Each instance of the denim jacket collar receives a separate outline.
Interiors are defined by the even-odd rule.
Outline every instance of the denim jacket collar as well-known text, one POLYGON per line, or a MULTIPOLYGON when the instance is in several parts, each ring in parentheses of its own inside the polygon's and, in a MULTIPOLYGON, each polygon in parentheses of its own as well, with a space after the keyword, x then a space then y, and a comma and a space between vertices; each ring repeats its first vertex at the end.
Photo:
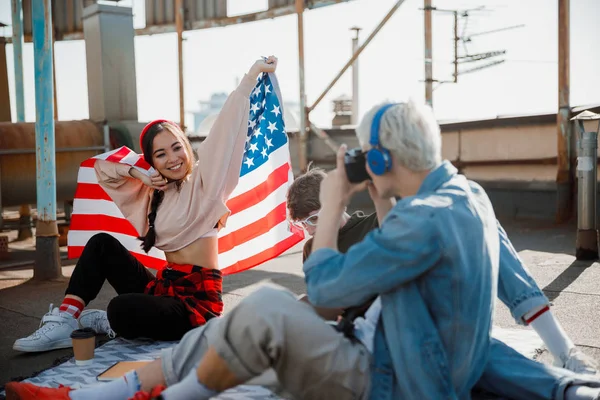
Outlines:
POLYGON ((455 175, 459 172, 448 160, 442 162, 442 164, 430 172, 423 181, 417 193, 419 195, 434 191, 448 181, 455 175))

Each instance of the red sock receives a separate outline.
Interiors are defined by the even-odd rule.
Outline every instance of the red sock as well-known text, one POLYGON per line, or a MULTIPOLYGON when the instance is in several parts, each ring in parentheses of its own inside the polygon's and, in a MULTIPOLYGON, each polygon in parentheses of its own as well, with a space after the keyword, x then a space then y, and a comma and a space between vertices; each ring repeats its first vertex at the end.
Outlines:
POLYGON ((77 319, 85 307, 85 304, 75 299, 71 298, 64 298, 64 299, 58 311, 71 314, 75 319, 77 319))

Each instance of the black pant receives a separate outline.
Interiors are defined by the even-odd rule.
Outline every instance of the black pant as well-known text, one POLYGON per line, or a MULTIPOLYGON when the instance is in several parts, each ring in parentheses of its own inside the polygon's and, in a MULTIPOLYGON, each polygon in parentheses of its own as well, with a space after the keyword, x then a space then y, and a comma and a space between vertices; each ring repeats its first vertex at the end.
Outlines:
POLYGON ((101 233, 92 237, 86 245, 72 274, 66 294, 75 295, 83 299, 86 305, 97 296, 105 281, 108 281, 118 294, 108 305, 107 314, 112 329, 118 334, 126 338, 144 337, 159 340, 179 340, 188 331, 193 328, 189 318, 189 313, 181 300, 177 298, 144 294, 145 287, 154 277, 117 239, 105 233, 101 233))

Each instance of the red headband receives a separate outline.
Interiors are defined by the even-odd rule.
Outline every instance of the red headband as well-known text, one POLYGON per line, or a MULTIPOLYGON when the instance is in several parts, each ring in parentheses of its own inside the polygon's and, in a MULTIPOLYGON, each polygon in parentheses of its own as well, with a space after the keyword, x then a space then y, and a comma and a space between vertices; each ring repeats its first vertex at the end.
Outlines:
POLYGON ((140 135, 140 149, 143 154, 143 139, 145 135, 150 128, 156 124, 161 123, 169 123, 175 125, 174 123, 168 120, 162 119, 158 119, 152 121, 145 126, 142 131, 140 135))

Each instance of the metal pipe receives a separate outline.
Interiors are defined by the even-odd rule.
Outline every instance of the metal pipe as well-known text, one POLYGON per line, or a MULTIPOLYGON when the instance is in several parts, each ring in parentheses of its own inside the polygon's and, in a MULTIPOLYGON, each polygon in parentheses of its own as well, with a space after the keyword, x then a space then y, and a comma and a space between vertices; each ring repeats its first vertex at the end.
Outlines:
POLYGON ((36 226, 36 256, 34 270, 34 279, 41 280, 55 279, 62 276, 60 264, 58 241, 59 236, 56 221, 56 176, 55 153, 55 136, 53 91, 52 15, 51 0, 32 1, 32 18, 35 72, 36 127, 37 205, 38 218, 36 226))
POLYGON ((304 59, 304 29, 303 24, 304 0, 296 0, 295 4, 296 6, 297 20, 298 38, 299 70, 300 102, 300 125, 299 148, 299 164, 301 171, 305 171, 308 165, 307 148, 308 134, 307 130, 308 120, 308 115, 309 111, 306 107, 306 103, 304 59))
POLYGON ((34 41, 36 120, 35 126, 36 138, 37 170, 38 212, 39 219, 43 221, 51 221, 56 219, 56 203, 54 199, 56 190, 55 184, 56 180, 55 169, 55 125, 53 115, 53 58, 52 47, 51 0, 43 0, 32 3, 32 20, 34 41))
POLYGON ((8 68, 6 46, 6 39, 0 36, 0 106, 0 121, 11 121, 12 116, 11 114, 10 99, 10 95, 8 73, 8 68))
POLYGON ((598 144, 596 132, 582 132, 579 141, 579 150, 577 174, 578 182, 578 229, 595 229, 596 225, 596 193, 597 169, 596 156, 598 144))
MULTIPOLYGON (((106 152, 110 151, 111 148, 110 143, 110 129, 108 124, 105 120, 105 122, 103 126, 103 144, 104 142, 103 150, 106 152)), ((58 153, 60 149, 57 149, 58 153)))
POLYGON ((54 116, 54 120, 57 121, 58 119, 58 109, 57 96, 56 73, 56 66, 54 54, 55 54, 55 40, 53 28, 53 21, 51 21, 52 26, 51 28, 53 32, 52 41, 52 64, 53 62, 52 70, 53 88, 54 88, 53 92, 54 116))
POLYGON ((424 18, 425 52, 424 56, 425 68, 425 96, 426 102, 429 106, 433 107, 433 90, 432 47, 432 0, 424 0, 424 18))
MULTIPOLYGON (((12 11, 13 49, 15 84, 15 93, 17 122, 25 122, 24 90, 23 63, 22 53, 23 39, 23 28, 22 5, 21 0, 12 0, 11 5, 12 11)), ((31 222, 31 208, 29 204, 21 204, 19 212, 19 227, 17 240, 21 241, 33 237, 31 222)), ((2 196, 0 191, 0 200, 2 196)), ((0 213, 2 209, 0 206, 0 213)))
POLYGON ((454 83, 458 83, 458 43, 460 39, 458 35, 458 15, 457 11, 454 11, 454 83))
POLYGON ((17 122, 25 122, 24 89, 23 65, 22 50, 23 44, 22 5, 21 0, 11 0, 12 12, 12 27, 13 33, 12 37, 14 61, 15 89, 15 94, 17 117, 17 122))
POLYGON ((183 62, 183 36, 185 12, 183 0, 175 0, 175 15, 177 34, 178 65, 179 96, 180 125, 181 129, 185 132, 185 122, 184 89, 183 62))
POLYGON ((308 112, 312 111, 320 102, 331 89, 344 73, 352 64, 354 61, 362 52, 381 29, 387 22, 400 6, 403 4, 404 0, 398 0, 394 6, 390 10, 379 24, 369 36, 353 55, 350 59, 341 70, 338 74, 317 99, 313 105, 308 108, 308 112))
POLYGON ((585 132, 584 120, 596 120, 600 119, 600 114, 595 114, 588 111, 584 111, 573 119, 577 120, 579 127, 579 133, 577 143, 578 154, 577 161, 578 202, 577 219, 576 258, 579 260, 594 260, 598 259, 597 199, 597 162, 598 132, 589 131, 585 132))
POLYGON ((558 31, 559 35, 558 40, 558 89, 559 87, 558 100, 559 106, 557 118, 557 141, 558 159, 556 183, 557 183, 557 211, 556 218, 557 222, 564 222, 568 220, 572 213, 573 181, 574 181, 570 163, 570 150, 571 124, 569 120, 570 114, 570 51, 569 47, 570 33, 569 12, 570 0, 559 0, 558 5, 558 21, 559 27, 558 31))
MULTIPOLYGON (((3 215, 2 213, 3 209, 2 194, 1 196, 2 190, 2 183, 0 178, 0 230, 3 230, 4 228, 4 220, 3 215)), ((0 168, 0 177, 1 175, 1 166, 0 168)))
MULTIPOLYGON (((353 77, 352 82, 352 113, 351 122, 354 126, 358 124, 359 112, 359 66, 358 59, 356 59, 352 66, 352 73, 353 77)), ((350 29, 355 31, 355 36, 352 40, 352 53, 354 54, 358 50, 359 44, 359 33, 362 28, 354 27, 350 29)))

